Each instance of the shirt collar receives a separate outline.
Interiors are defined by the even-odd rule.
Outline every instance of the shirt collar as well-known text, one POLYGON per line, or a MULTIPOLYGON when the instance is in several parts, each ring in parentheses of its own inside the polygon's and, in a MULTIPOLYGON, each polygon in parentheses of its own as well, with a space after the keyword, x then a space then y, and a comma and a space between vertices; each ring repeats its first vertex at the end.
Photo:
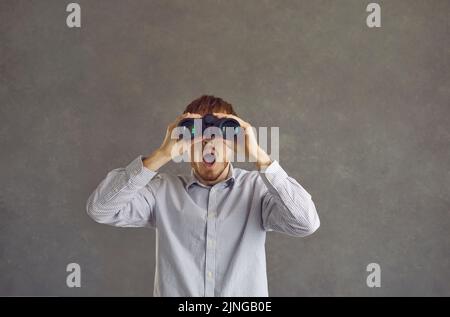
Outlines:
MULTIPOLYGON (((235 171, 233 166, 229 161, 229 169, 227 177, 225 180, 218 183, 212 186, 219 186, 222 188, 228 187, 233 185, 235 181, 235 171)), ((185 187, 187 191, 191 185, 196 184, 203 187, 208 188, 213 187, 201 183, 196 176, 194 172, 194 169, 192 167, 190 175, 188 178, 185 187)))

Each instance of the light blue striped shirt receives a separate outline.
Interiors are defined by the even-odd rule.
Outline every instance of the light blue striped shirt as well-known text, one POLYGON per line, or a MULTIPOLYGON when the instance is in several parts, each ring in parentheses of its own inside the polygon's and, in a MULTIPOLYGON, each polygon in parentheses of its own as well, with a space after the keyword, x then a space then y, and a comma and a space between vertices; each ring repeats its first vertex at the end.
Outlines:
POLYGON ((198 182, 194 174, 183 176, 176 176, 152 171, 143 166, 141 155, 124 168, 119 168, 111 171, 90 196, 87 203, 87 212, 97 222, 120 227, 147 227, 156 228, 156 262, 154 296, 268 296, 265 247, 266 232, 272 230, 300 237, 313 233, 321 224, 310 194, 295 180, 287 175, 276 160, 263 171, 249 171, 231 166, 226 180, 212 186, 205 186, 198 182))

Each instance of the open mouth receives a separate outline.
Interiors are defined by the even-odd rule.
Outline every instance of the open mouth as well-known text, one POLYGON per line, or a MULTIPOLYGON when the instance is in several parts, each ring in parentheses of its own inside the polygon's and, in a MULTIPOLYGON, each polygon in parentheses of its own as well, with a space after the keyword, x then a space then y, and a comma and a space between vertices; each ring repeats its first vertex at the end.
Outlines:
POLYGON ((213 166, 216 160, 216 158, 214 154, 212 153, 207 153, 203 155, 203 162, 206 166, 211 167, 213 166))

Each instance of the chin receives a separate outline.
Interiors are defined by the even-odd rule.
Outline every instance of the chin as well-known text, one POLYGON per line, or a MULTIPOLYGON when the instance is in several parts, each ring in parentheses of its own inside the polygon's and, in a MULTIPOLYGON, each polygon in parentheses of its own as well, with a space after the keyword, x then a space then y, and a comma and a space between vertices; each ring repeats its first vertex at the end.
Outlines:
POLYGON ((195 171, 200 177, 206 181, 213 181, 217 179, 221 174, 226 166, 226 164, 223 164, 216 162, 213 164, 206 164, 204 162, 196 164, 195 163, 195 168, 194 166, 195 171))
POLYGON ((202 178, 208 181, 212 181, 216 179, 220 174, 220 171, 216 170, 212 170, 203 168, 200 168, 197 172, 202 178))

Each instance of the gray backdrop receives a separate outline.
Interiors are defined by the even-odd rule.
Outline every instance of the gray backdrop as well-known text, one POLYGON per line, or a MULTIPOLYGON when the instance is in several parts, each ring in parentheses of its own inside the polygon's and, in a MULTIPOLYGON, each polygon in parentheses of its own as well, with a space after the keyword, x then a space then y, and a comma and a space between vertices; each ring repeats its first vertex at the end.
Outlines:
MULTIPOLYGON (((119 229, 94 223, 85 213, 85 200, 110 169, 124 166, 140 154, 147 155, 161 143, 167 125, 193 99, 203 94, 215 94, 234 104, 239 115, 256 126, 280 126, 280 164, 312 194, 321 218, 321 229, 304 239, 269 233, 267 247, 269 286, 271 296, 450 295, 450 216, 450 100, 449 23, 450 1, 378 1, 382 9, 382 28, 368 29, 365 8, 370 1, 232 0, 159 1, 79 0, 82 10, 82 29, 69 29, 66 25, 66 1, 0 0, 0 295, 153 295, 155 232, 148 229, 119 229), (66 264, 78 262, 82 269, 81 288, 66 287, 66 264), (381 288, 366 287, 366 265, 372 262, 381 264, 381 288)), ((188 167, 171 163, 162 169, 173 173, 188 172, 188 167)))

